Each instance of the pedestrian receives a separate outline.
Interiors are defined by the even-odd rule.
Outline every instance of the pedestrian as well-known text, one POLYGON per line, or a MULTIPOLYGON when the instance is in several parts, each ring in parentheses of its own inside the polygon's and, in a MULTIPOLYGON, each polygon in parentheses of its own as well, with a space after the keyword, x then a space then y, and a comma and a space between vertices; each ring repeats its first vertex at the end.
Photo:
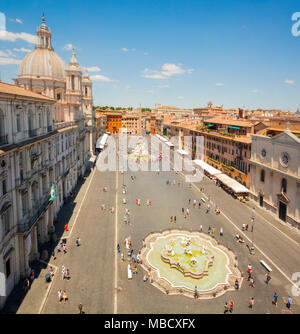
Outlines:
POLYGON ((58 253, 61 252, 61 246, 59 245, 57 245, 57 248, 56 246, 58 253))
POLYGON ((249 303, 249 308, 253 309, 254 307, 254 297, 251 297, 249 303))
POLYGON ((118 253, 120 253, 120 245, 118 243, 117 248, 118 253))
POLYGON ((30 279, 30 283, 32 284, 35 277, 35 273, 33 269, 31 272, 30 279))
POLYGON ((176 223, 176 219, 177 219, 175 215, 174 217, 174 223, 176 223))
POLYGON ((56 259, 55 250, 53 250, 52 255, 54 261, 56 259))
POLYGON ((194 298, 197 299, 199 297, 197 289, 197 286, 195 286, 194 293, 194 298))
POLYGON ((248 264, 248 273, 251 273, 252 271, 252 265, 250 264, 248 264))
POLYGON ((278 296, 276 292, 274 294, 273 300, 273 304, 277 307, 278 300, 278 296))
POLYGON ((196 200, 194 200, 193 203, 193 208, 196 208, 196 200))
POLYGON ((231 299, 230 304, 230 313, 233 313, 234 303, 231 299))
POLYGON ((208 234, 211 234, 211 226, 209 226, 208 229, 208 234))
POLYGON ((254 288, 255 286, 255 281, 253 277, 250 282, 250 286, 254 288))
POLYGON ((227 302, 225 302, 224 309, 224 314, 228 314, 229 310, 229 306, 227 302))
POLYGON ((245 226, 246 231, 248 231, 248 224, 246 224, 246 228, 245 226))
POLYGON ((223 228, 221 226, 220 231, 220 236, 223 236, 223 228))
POLYGON ((84 311, 84 307, 81 301, 78 306, 79 314, 84 314, 85 312, 84 311))
POLYGON ((66 302, 66 301, 68 298, 66 290, 63 290, 62 295, 62 297, 64 301, 65 304, 66 302))
POLYGON ((54 271, 52 266, 50 266, 49 269, 49 273, 53 278, 54 274, 54 271))
POLYGON ((66 223, 64 227, 65 232, 68 231, 68 224, 66 223))
POLYGON ((62 265, 62 280, 64 280, 65 276, 65 271, 66 269, 64 265, 62 265))
POLYGON ((184 208, 182 208, 182 214, 184 214, 184 208))
POLYGON ((210 204, 208 204, 207 206, 207 210, 206 213, 209 213, 210 211, 210 204))
POLYGON ((248 272, 248 280, 249 282, 252 278, 251 272, 248 272))
POLYGON ((200 224, 200 230, 199 228, 200 232, 202 232, 203 228, 202 224, 201 226, 200 224))
POLYGON ((288 300, 286 305, 289 310, 291 308, 292 300, 292 299, 289 295, 288 300))
POLYGON ((189 205, 191 203, 191 199, 189 199, 189 205))
POLYGON ((80 245, 80 241, 79 237, 77 237, 76 242, 76 246, 79 247, 80 245))
POLYGON ((238 290, 239 288, 239 284, 238 279, 236 279, 235 284, 235 289, 238 290))
POLYGON ((214 236, 215 231, 215 227, 213 227, 212 230, 212 236, 214 236))
POLYGON ((201 206, 201 202, 199 201, 198 207, 200 210, 201 206))
POLYGON ((150 201, 149 199, 149 205, 151 208, 152 203, 151 199, 150 201))
POLYGON ((266 276, 266 284, 268 284, 271 279, 271 277, 269 273, 267 273, 266 276))
POLYGON ((58 299, 60 303, 62 299, 62 291, 61 288, 58 292, 58 299))
POLYGON ((63 244, 63 251, 65 255, 67 252, 66 244, 63 244))
POLYGON ((170 223, 174 222, 173 221, 173 216, 170 216, 170 223))
POLYGON ((187 216, 189 216, 189 209, 187 207, 186 212, 187 216))
POLYGON ((30 283, 28 278, 26 278, 24 282, 24 291, 27 292, 28 291, 30 287, 30 283))

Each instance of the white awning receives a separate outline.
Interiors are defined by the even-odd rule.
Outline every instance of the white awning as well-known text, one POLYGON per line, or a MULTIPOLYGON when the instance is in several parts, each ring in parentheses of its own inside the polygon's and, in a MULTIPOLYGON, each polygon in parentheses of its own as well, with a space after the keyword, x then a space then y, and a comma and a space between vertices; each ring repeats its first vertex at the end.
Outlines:
POLYGON ((193 160, 194 163, 208 173, 213 176, 215 175, 222 174, 222 172, 208 164, 202 160, 193 160))
POLYGON ((234 193, 249 193, 249 189, 244 186, 235 180, 231 178, 225 174, 221 174, 216 176, 217 179, 229 188, 233 190, 234 193))
POLYGON ((156 137, 160 140, 164 142, 165 142, 169 141, 165 138, 157 134, 156 133, 156 137))
POLYGON ((99 138, 96 144, 96 148, 98 148, 103 149, 106 143, 108 136, 108 134, 104 134, 103 136, 99 138))
POLYGON ((182 155, 187 155, 189 154, 185 151, 181 149, 178 149, 177 152, 182 155))
POLYGON ((166 141, 168 142, 165 142, 166 145, 170 147, 174 147, 174 145, 170 142, 166 141))

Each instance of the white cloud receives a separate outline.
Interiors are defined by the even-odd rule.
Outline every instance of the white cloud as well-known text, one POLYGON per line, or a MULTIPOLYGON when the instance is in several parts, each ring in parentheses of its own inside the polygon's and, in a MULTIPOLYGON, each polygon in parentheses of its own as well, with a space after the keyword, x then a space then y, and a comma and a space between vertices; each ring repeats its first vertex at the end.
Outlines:
POLYGON ((167 78, 160 74, 148 74, 143 76, 146 78, 155 79, 165 79, 167 78))
POLYGON ((17 18, 16 17, 16 22, 22 24, 23 22, 23 21, 17 18))
POLYGON ((130 50, 127 48, 121 48, 121 51, 128 52, 130 50))
POLYGON ((285 82, 287 84, 293 84, 296 82, 293 80, 286 79, 285 82))
POLYGON ((253 94, 260 92, 256 89, 254 89, 249 92, 253 93, 255 93, 253 94))
POLYGON ((5 52, 0 50, 0 57, 8 57, 8 56, 5 52))
POLYGON ((75 46, 70 43, 66 44, 63 48, 63 50, 65 50, 69 51, 73 49, 74 48, 75 50, 75 46))
POLYGON ((195 70, 191 69, 184 69, 178 65, 174 64, 167 63, 162 65, 161 70, 162 71, 152 70, 151 70, 147 68, 142 71, 144 73, 151 73, 143 76, 146 78, 157 79, 166 79, 172 76, 186 73, 190 74, 195 70))
POLYGON ((29 52, 32 50, 24 48, 23 47, 21 48, 14 48, 13 50, 16 52, 29 52))
POLYGON ((91 66, 93 67, 85 67, 85 69, 89 72, 98 72, 102 70, 100 68, 96 66, 91 66))
POLYGON ((159 86, 155 86, 158 88, 169 88, 169 85, 157 85, 159 86))
POLYGON ((0 66, 2 65, 6 66, 4 65, 9 65, 13 64, 17 65, 21 64, 22 60, 18 60, 13 58, 4 57, 0 57, 0 66))
POLYGON ((224 86, 224 83, 218 82, 220 83, 216 83, 216 86, 224 86))
POLYGON ((103 75, 101 75, 97 74, 99 75, 94 75, 90 77, 91 79, 92 80, 98 82, 116 82, 120 80, 114 80, 107 77, 103 75))
POLYGON ((18 39, 20 39, 32 44, 36 44, 37 42, 37 36, 23 32, 19 33, 15 33, 6 31, 0 31, 0 40, 2 40, 14 42, 18 39))
POLYGON ((12 51, 7 49, 6 52, 8 55, 8 56, 15 57, 17 56, 12 52, 12 51))
POLYGON ((177 99, 184 99, 184 97, 182 96, 177 96, 177 99))

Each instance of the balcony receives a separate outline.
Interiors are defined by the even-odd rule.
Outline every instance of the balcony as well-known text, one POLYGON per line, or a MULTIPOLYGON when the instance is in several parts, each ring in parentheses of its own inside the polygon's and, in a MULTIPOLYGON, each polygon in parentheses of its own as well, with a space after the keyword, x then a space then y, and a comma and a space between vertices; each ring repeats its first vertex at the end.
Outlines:
POLYGON ((33 137, 37 136, 37 129, 33 129, 35 130, 30 130, 28 131, 29 135, 29 137, 33 137))
POLYGON ((38 208, 34 211, 33 215, 32 215, 23 221, 23 223, 17 225, 17 233, 24 233, 30 230, 32 226, 34 226, 41 216, 47 209, 49 205, 50 201, 49 202, 50 197, 51 196, 47 195, 45 196, 44 196, 38 208))
POLYGON ((6 135, 2 136, 0 136, 0 146, 3 145, 9 144, 8 143, 8 136, 6 135))

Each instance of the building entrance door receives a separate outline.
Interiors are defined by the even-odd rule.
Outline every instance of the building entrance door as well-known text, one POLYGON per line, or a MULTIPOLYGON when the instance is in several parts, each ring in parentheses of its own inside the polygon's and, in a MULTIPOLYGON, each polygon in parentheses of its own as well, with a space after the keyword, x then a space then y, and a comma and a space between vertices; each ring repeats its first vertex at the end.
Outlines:
POLYGON ((286 204, 280 201, 279 204, 279 218, 285 222, 286 222, 286 218, 287 208, 286 204))
POLYGON ((263 206, 263 195, 260 195, 259 198, 259 203, 262 208, 263 206))

